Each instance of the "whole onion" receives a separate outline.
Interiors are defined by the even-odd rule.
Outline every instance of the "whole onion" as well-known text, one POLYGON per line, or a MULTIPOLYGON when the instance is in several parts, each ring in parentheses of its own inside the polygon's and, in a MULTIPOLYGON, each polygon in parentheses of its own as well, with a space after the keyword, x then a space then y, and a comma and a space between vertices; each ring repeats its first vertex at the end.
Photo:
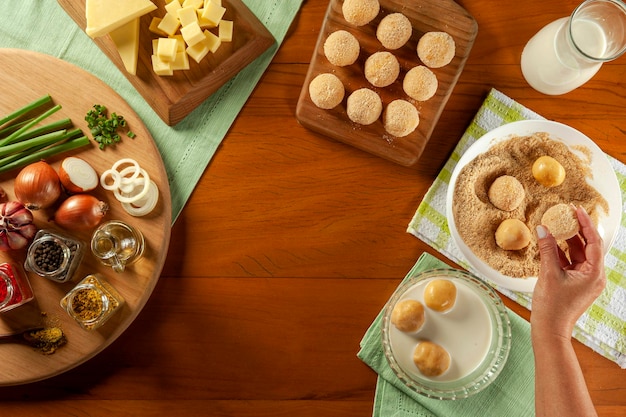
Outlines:
POLYGON ((95 228, 99 224, 109 208, 106 203, 89 194, 77 194, 69 197, 61 204, 55 213, 54 217, 54 221, 60 226, 67 229, 78 230, 87 230, 95 228))
POLYGON ((0 204, 0 251, 4 251, 20 249, 24 248, 33 237, 35 236, 37 229, 33 222, 33 214, 21 203, 14 200, 9 202, 0 204))
POLYGON ((17 200, 30 210, 36 210, 49 207, 56 202, 61 193, 61 186, 59 177, 55 170, 49 164, 44 161, 40 161, 28 165, 21 170, 17 176, 14 183, 14 190, 17 200))

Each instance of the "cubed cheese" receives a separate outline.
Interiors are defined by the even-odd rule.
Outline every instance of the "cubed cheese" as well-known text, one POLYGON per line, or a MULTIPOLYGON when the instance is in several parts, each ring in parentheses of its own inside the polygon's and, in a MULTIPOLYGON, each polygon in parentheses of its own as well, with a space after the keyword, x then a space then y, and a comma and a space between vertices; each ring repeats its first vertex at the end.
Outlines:
POLYGON ((170 62, 174 60, 176 56, 177 51, 177 47, 178 41, 174 38, 158 38, 157 55, 159 59, 165 62, 170 62))
POLYGON ((210 2, 212 2, 216 4, 217 5, 222 6, 222 1, 220 0, 204 0, 204 8, 210 2))
POLYGON ((158 26, 161 22, 163 18, 155 17, 157 16, 153 17, 149 26, 149 31, 157 35, 162 36, 167 36, 167 33, 166 33, 158 28, 158 26))
POLYGON ((210 52, 215 53, 220 46, 221 46, 221 42, 220 38, 211 32, 207 30, 204 31, 205 38, 205 42, 209 48, 210 52))
POLYGON ((121 59, 127 72, 133 75, 136 75, 139 45, 139 40, 140 18, 135 18, 130 22, 108 33, 115 44, 121 59))
POLYGON ((197 22, 195 22, 181 28, 180 32, 183 38, 188 46, 192 46, 204 40, 205 38, 201 29, 197 22))
POLYGON ((140 17, 158 8, 149 0, 86 0, 85 7, 86 27, 85 31, 90 37, 95 38, 106 34, 120 27, 136 18, 140 17))
POLYGON ((171 1, 170 3, 166 4, 164 8, 165 8, 166 12, 174 16, 177 16, 177 12, 183 7, 179 1, 171 1))
POLYGON ((230 42, 232 41, 233 29, 233 21, 227 20, 221 20, 219 24, 219 29, 218 31, 220 40, 223 42, 230 42))
POLYGON ((154 55, 151 56, 152 61, 153 71, 158 75, 164 76, 165 75, 173 75, 173 71, 170 63, 162 61, 158 56, 154 55))
POLYGON ((203 17, 204 10, 204 8, 197 9, 198 22, 201 28, 205 29, 206 28, 214 28, 215 26, 212 22, 208 20, 203 17))
POLYGON ((161 22, 158 26, 158 29, 163 31, 168 35, 174 35, 180 26, 180 23, 176 15, 169 13, 166 13, 161 22))
POLYGON ((184 0, 182 4, 184 8, 185 7, 192 7, 196 9, 199 8, 203 7, 204 3, 204 0, 184 0))
POLYGON ((189 68, 189 60, 187 52, 184 50, 176 53, 176 57, 175 59, 171 64, 172 70, 188 70, 189 68))
POLYGON ((178 10, 178 18, 182 27, 184 27, 194 22, 198 23, 197 9, 191 6, 187 6, 182 8, 178 10))
POLYGON ((226 10, 225 8, 211 1, 205 5, 204 10, 202 16, 205 20, 212 23, 216 27, 224 15, 226 10))
POLYGON ((182 36, 183 35, 177 34, 169 37, 177 40, 177 52, 181 52, 185 50, 186 46, 185 42, 182 36))
POLYGON ((192 46, 187 47, 186 51, 188 55, 198 63, 209 53, 209 47, 205 41, 201 41, 192 46))

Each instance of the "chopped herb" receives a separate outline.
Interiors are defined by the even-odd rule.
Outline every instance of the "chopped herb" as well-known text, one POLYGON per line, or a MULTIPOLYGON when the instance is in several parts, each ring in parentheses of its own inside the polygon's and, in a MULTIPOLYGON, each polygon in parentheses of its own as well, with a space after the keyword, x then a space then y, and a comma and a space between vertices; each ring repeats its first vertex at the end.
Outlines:
MULTIPOLYGON (((123 116, 117 115, 114 111, 110 116, 107 116, 107 109, 104 105, 95 104, 85 117, 85 121, 86 121, 95 141, 99 144, 99 149, 104 149, 106 146, 113 145, 121 141, 121 137, 118 131, 127 127, 127 123, 123 116)), ((128 131, 126 136, 133 138, 136 136, 133 132, 128 131)))

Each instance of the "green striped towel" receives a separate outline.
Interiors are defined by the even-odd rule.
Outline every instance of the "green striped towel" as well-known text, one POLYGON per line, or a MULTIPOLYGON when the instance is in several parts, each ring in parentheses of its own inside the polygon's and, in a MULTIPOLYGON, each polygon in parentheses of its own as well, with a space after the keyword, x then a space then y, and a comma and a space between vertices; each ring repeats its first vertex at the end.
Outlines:
MULTIPOLYGON (((541 116, 518 103, 497 90, 492 89, 472 122, 462 137, 450 158, 424 197, 409 225, 407 231, 419 238, 458 264, 477 275, 481 276, 465 259, 454 243, 448 228, 446 218, 446 194, 450 178, 456 164, 465 151, 479 138, 490 130, 510 122, 528 119, 543 119, 541 116)), ((605 258, 607 285, 605 291, 577 322, 573 335, 579 341, 626 369, 626 225, 623 217, 616 241, 605 258)), ((615 171, 626 203, 626 165, 607 155, 610 163, 615 171)), ((527 308, 531 310, 531 294, 511 291, 494 285, 500 292, 527 308)))

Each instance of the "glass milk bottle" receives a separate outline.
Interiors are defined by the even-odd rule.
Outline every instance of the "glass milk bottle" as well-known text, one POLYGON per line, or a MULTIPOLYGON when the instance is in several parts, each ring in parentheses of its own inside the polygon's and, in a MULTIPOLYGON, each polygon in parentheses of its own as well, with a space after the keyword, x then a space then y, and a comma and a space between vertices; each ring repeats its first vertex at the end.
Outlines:
POLYGON ((526 81, 537 91, 550 95, 564 94, 573 90, 590 80, 598 71, 603 63, 616 59, 626 51, 626 6, 621 0, 587 0, 578 6, 570 16, 559 19, 547 25, 529 40, 523 51, 521 59, 521 68, 526 81))

